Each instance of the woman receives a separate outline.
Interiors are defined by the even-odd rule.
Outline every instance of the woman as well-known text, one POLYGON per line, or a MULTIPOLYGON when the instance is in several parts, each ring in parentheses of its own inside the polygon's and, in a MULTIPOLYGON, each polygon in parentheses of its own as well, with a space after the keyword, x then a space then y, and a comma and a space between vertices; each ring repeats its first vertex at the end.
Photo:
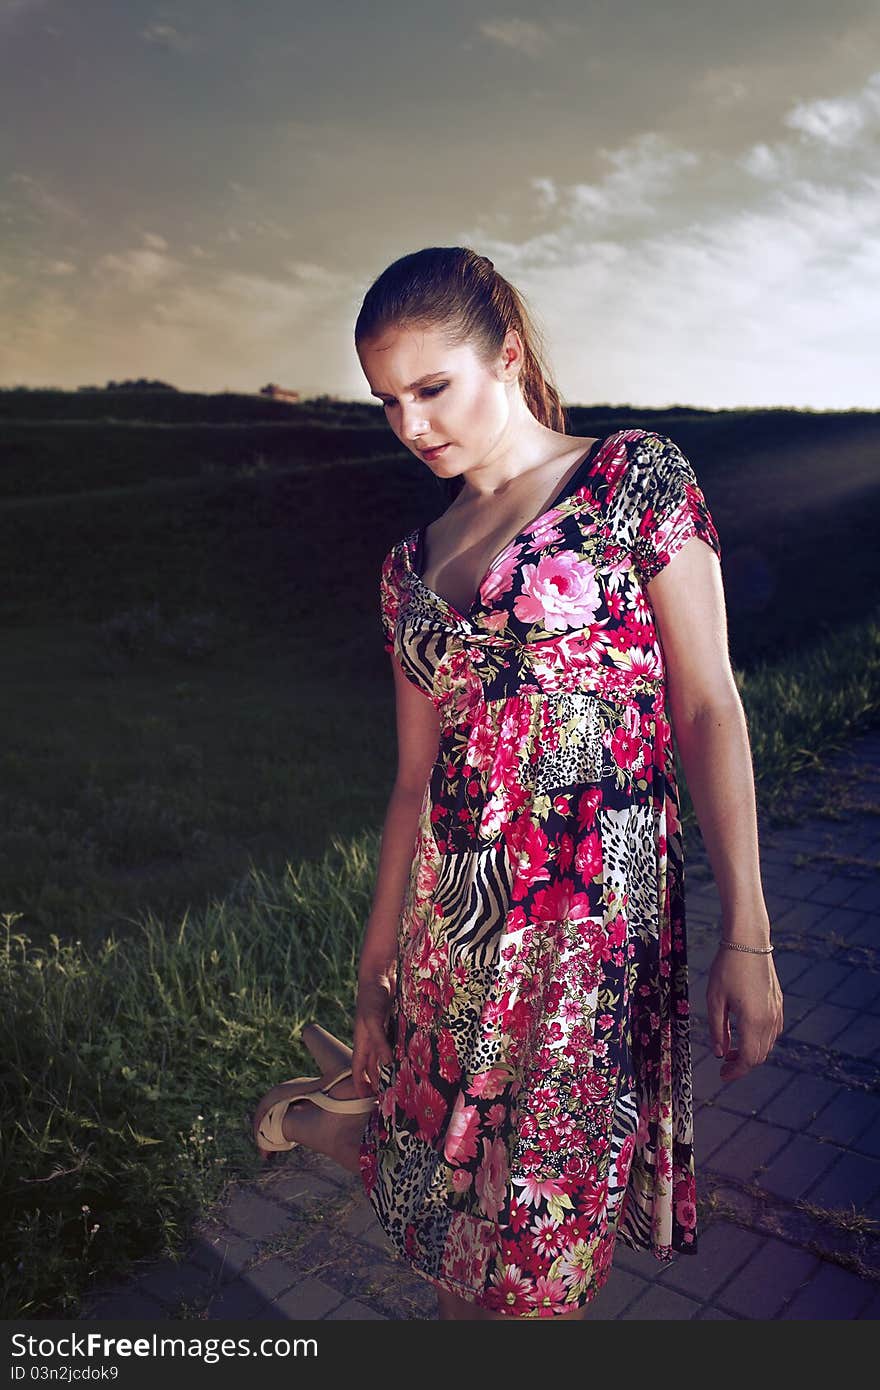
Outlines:
POLYGON ((753 777, 745 718, 729 662, 718 537, 691 466, 674 441, 653 431, 627 428, 598 439, 569 437, 522 299, 487 259, 466 248, 432 248, 401 258, 383 273, 365 296, 355 334, 360 363, 393 431, 448 489, 448 510, 392 546, 380 570, 381 618, 397 696, 398 769, 385 820, 374 899, 361 950, 353 1052, 313 1025, 303 1034, 324 1075, 277 1087, 259 1103, 254 1125, 262 1151, 308 1143, 361 1175, 380 1222, 401 1256, 436 1287, 441 1319, 579 1318, 609 1276, 615 1239, 665 1260, 697 1246, 682 850, 672 736, 673 730, 722 900, 721 936, 707 988, 710 1033, 726 1082, 764 1062, 782 1028, 782 1006, 760 876, 753 777), (738 1048, 731 1045, 730 1014, 738 1017, 738 1048))

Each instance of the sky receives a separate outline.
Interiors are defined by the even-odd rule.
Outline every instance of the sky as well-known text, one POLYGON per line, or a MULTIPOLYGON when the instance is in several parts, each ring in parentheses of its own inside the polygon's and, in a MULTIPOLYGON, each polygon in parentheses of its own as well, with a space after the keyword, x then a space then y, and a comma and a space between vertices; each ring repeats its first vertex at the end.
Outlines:
POLYGON ((465 0, 327 0, 322 6, 291 0, 0 0, 0 385, 76 387, 143 375, 196 391, 257 391, 271 380, 301 393, 372 399, 353 346, 353 326, 368 285, 390 262, 425 245, 471 245, 521 291, 542 332, 550 370, 566 403, 878 409, 880 294, 880 5, 868 0, 550 0, 540 6, 465 0))

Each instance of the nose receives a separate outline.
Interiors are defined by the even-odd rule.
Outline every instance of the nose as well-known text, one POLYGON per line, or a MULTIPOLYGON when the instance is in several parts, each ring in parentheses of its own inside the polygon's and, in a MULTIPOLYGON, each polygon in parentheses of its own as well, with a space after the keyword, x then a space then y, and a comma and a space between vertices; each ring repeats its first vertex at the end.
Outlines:
POLYGON ((404 405, 402 411, 402 434, 412 445, 417 446, 419 439, 429 432, 430 427, 425 419, 418 406, 414 406, 410 413, 404 405))

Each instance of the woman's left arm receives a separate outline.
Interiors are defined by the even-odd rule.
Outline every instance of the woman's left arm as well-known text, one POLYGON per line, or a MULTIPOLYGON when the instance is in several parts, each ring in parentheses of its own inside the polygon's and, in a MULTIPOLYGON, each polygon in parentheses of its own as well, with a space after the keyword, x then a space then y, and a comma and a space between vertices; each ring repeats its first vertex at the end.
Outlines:
MULTIPOLYGON (((754 777, 745 715, 730 664, 723 586, 719 559, 700 537, 691 537, 647 586, 666 665, 668 711, 685 776, 720 895, 722 939, 757 947, 770 945, 770 923, 761 885, 754 777)), ((783 1001, 772 955, 719 948, 709 971, 707 1002, 710 1035, 716 1055, 726 1057, 721 1069, 722 1080, 734 1080, 764 1061, 783 1026, 783 1001), (730 1013, 738 1018, 739 1048, 731 1048, 730 1013)))

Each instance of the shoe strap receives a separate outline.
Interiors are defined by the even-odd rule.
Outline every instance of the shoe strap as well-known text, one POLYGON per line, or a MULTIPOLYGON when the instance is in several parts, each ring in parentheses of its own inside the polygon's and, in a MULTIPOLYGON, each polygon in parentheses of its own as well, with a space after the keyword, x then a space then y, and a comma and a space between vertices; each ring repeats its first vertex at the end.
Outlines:
POLYGON ((330 1091, 338 1082, 352 1075, 352 1069, 349 1067, 338 1074, 334 1079, 330 1081, 322 1088, 325 1093, 330 1091))

